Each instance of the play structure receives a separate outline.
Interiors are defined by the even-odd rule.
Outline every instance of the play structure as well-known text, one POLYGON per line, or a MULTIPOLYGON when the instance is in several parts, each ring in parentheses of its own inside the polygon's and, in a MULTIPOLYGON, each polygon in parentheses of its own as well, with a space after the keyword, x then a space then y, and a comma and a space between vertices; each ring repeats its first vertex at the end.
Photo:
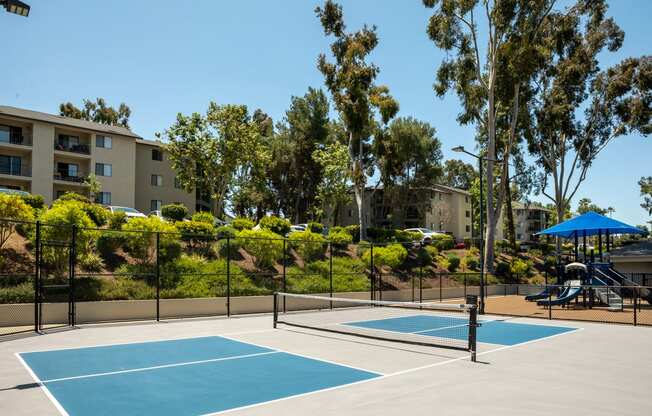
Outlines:
POLYGON ((557 306, 567 307, 573 302, 578 305, 580 301, 584 307, 605 306, 610 310, 623 310, 623 298, 630 298, 635 297, 643 299, 652 305, 652 291, 637 284, 615 269, 611 263, 605 261, 603 250, 603 236, 606 237, 606 252, 610 252, 611 236, 618 234, 643 234, 641 230, 618 221, 593 212, 589 212, 541 231, 537 235, 550 235, 574 240, 574 261, 564 265, 558 264, 557 285, 548 285, 539 293, 526 296, 527 301, 536 301, 537 305, 546 307, 557 306), (597 260, 594 248, 587 254, 587 237, 597 236, 598 244, 597 260), (582 239, 582 256, 580 256, 579 241, 580 235, 582 239))

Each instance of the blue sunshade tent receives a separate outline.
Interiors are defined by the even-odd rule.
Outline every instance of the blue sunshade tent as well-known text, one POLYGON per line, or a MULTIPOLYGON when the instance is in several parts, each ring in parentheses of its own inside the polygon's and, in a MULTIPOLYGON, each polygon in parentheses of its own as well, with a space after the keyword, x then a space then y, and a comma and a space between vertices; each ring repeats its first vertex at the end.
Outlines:
POLYGON ((536 235, 548 235, 557 236, 565 238, 579 237, 584 235, 589 236, 608 233, 611 234, 645 234, 645 232, 637 228, 616 220, 604 216, 592 211, 568 220, 537 233, 536 235))

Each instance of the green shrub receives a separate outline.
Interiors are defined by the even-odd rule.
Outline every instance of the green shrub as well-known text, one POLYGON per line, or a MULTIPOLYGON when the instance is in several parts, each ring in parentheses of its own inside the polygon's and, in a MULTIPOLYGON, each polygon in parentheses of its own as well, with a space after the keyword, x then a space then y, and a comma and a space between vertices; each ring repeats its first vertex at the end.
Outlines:
POLYGON ((396 230, 395 233, 395 240, 398 242, 417 242, 421 241, 422 238, 420 233, 400 230, 396 230))
POLYGON ((108 228, 112 230, 120 230, 125 223, 126 225, 127 219, 126 214, 123 212, 116 212, 111 214, 108 220, 108 228))
MULTIPOLYGON (((0 218, 12 219, 18 221, 26 221, 30 222, 34 220, 34 212, 33 208, 24 202, 22 198, 16 195, 0 194, 0 218)), ((0 250, 12 234, 16 231, 18 224, 11 221, 0 221, 0 250)))
POLYGON ((340 249, 344 249, 353 242, 353 237, 349 233, 344 230, 336 230, 330 229, 328 236, 328 240, 332 242, 334 248, 340 249))
POLYGON ((80 194, 73 192, 67 191, 62 195, 57 198, 54 203, 55 204, 62 202, 76 201, 81 202, 85 204, 90 204, 91 202, 89 198, 80 194))
POLYGON ((344 228, 348 234, 352 236, 353 242, 359 242, 360 240, 360 229, 359 225, 351 225, 344 227, 344 228))
MULTIPOLYGON (((315 262, 306 263, 303 269, 296 267, 290 267, 287 271, 287 278, 288 290, 294 293, 328 293, 330 290, 330 267, 329 260, 320 260, 315 262)), ((369 278, 366 273, 366 266, 360 259, 353 259, 346 257, 333 257, 332 264, 333 292, 353 292, 368 291, 370 286, 369 278)))
POLYGON ((186 242, 190 248, 194 250, 197 249, 201 250, 206 254, 210 248, 210 244, 215 241, 214 228, 212 223, 191 220, 189 221, 182 221, 175 223, 176 229, 179 231, 181 240, 186 242))
POLYGON ((471 249, 473 245, 473 242, 471 238, 469 237, 465 237, 463 238, 463 242, 464 244, 466 249, 471 249))
MULTIPOLYGON (((408 254, 406 249, 400 244, 392 244, 384 247, 374 247, 373 252, 373 257, 374 265, 379 267, 382 266, 387 266, 395 269, 402 265, 408 254)), ((369 263, 371 260, 371 249, 363 254, 362 259, 365 263, 369 263)))
POLYGON ((291 225, 289 221, 283 218, 275 216, 267 216, 263 217, 259 223, 260 228, 263 229, 268 230, 278 235, 283 236, 287 235, 289 233, 291 225))
POLYGON ((511 270, 510 265, 504 262, 500 262, 496 264, 495 271, 496 276, 498 276, 503 277, 503 278, 508 276, 511 270))
MULTIPOLYGON (((230 254, 230 258, 233 259, 237 254, 241 247, 240 241, 236 238, 229 238, 228 243, 229 250, 230 254)), ((227 243, 227 239, 222 239, 217 242, 217 247, 219 255, 223 258, 227 258, 227 243)))
POLYGON ((251 230, 255 225, 255 223, 251 220, 247 218, 242 217, 238 217, 233 220, 231 226, 232 224, 232 227, 239 231, 246 230, 251 230))
POLYGON ((124 233, 117 231, 103 231, 97 239, 96 244, 97 249, 101 255, 104 259, 108 259, 115 254, 116 251, 125 243, 127 239, 125 237, 126 233, 124 233))
POLYGON ((209 224, 213 226, 215 225, 215 219, 211 213, 203 211, 199 211, 192 215, 191 219, 193 220, 191 221, 203 222, 209 224))
POLYGON ((232 239, 236 237, 237 233, 236 229, 231 226, 221 226, 215 229, 215 231, 216 235, 218 239, 224 239, 228 237, 228 238, 232 239))
POLYGON ((262 230, 244 230, 239 233, 237 239, 240 245, 250 254, 255 257, 256 264, 260 267, 271 267, 276 262, 281 260, 284 256, 283 249, 283 242, 278 235, 268 230, 260 229, 262 230))
POLYGON ((429 253, 433 260, 437 257, 439 253, 439 249, 436 247, 432 245, 425 245, 424 247, 427 252, 429 253))
POLYGON ((320 223, 316 222, 309 222, 308 225, 307 230, 314 233, 321 234, 323 233, 324 229, 324 225, 320 223))
POLYGON ((83 271, 90 272, 101 272, 104 267, 104 263, 101 257, 97 254, 93 252, 90 252, 83 255, 77 257, 78 264, 79 264, 83 271))
POLYGON ((453 254, 449 254, 447 257, 448 269, 451 272, 456 272, 459 267, 460 263, 460 259, 458 256, 453 254))
POLYGON ((366 230, 367 239, 368 239, 372 242, 377 243, 381 243, 393 241, 395 234, 394 230, 382 228, 374 227, 368 227, 366 230))
POLYGON ((35 210, 39 210, 43 209, 44 205, 44 200, 43 196, 39 195, 29 194, 30 195, 25 195, 21 196, 21 198, 26 204, 30 206, 35 210))
POLYGON ((479 268, 479 260, 476 256, 468 255, 464 257, 464 263, 467 269, 474 270, 478 270, 479 268))
POLYGON ((182 204, 169 204, 161 207, 161 214, 163 218, 169 221, 176 222, 181 221, 188 216, 188 209, 182 204))
POLYGON ((531 275, 533 266, 531 262, 520 259, 514 259, 512 263, 510 268, 510 272, 512 277, 528 277, 531 275))
POLYGON ((0 286, 0 304, 32 303, 34 302, 34 287, 32 283, 28 282, 24 282, 19 284, 10 286, 0 286))
POLYGON ((417 250, 417 257, 416 255, 418 265, 422 267, 425 267, 433 263, 434 257, 428 249, 429 246, 420 246, 417 250))
POLYGON ((101 227, 107 224, 108 221, 111 214, 107 209, 102 206, 98 204, 92 203, 87 203, 89 204, 84 204, 83 208, 86 213, 91 220, 97 227, 101 227))
POLYGON ((450 250, 454 248, 454 240, 452 236, 443 234, 437 234, 433 235, 431 244, 436 247, 439 251, 450 250))
POLYGON ((301 232, 293 232, 289 237, 290 246, 295 249, 295 250, 304 261, 315 260, 323 255, 326 245, 326 241, 321 234, 316 233, 309 231, 305 231, 301 232))
POLYGON ((174 234, 176 230, 173 225, 164 221, 157 217, 152 216, 144 218, 133 218, 125 224, 122 228, 125 232, 125 249, 136 259, 139 264, 152 264, 155 259, 156 254, 156 233, 160 231, 159 238, 159 243, 160 253, 158 254, 160 262, 171 261, 180 255, 181 251, 181 247, 174 234))

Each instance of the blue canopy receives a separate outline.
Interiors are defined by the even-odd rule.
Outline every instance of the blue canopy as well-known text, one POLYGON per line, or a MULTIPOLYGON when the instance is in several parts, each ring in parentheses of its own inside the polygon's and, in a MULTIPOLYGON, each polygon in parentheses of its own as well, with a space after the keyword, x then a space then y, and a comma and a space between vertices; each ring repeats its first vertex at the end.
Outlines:
POLYGON ((537 233, 536 235, 548 235, 559 236, 565 238, 571 238, 576 236, 580 237, 584 235, 589 236, 601 234, 605 234, 607 231, 611 234, 646 234, 642 230, 619 221, 604 216, 592 211, 568 220, 537 233))

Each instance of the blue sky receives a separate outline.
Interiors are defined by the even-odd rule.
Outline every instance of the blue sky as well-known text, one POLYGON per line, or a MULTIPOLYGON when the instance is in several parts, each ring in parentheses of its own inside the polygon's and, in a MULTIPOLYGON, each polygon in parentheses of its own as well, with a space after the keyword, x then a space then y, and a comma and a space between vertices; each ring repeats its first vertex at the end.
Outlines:
MULTIPOLYGON (((325 38, 313 10, 321 2, 304 0, 260 0, 238 1, 119 0, 105 1, 64 0, 25 0, 33 7, 28 19, 0 12, 0 34, 3 40, 3 64, 0 73, 0 104, 56 113, 60 101, 80 103, 83 98, 105 97, 111 105, 125 102, 132 108, 131 127, 137 133, 148 139, 171 124, 178 113, 203 112, 211 99, 221 103, 239 103, 264 110, 276 120, 281 119, 292 95, 303 95, 309 86, 322 87, 323 78, 316 68, 317 55, 328 48, 329 40, 325 38)), ((387 85, 400 103, 402 116, 412 116, 429 122, 436 127, 446 158, 458 157, 448 149, 458 144, 473 148, 473 128, 459 126, 455 120, 460 106, 455 96, 438 99, 432 89, 435 71, 444 56, 427 38, 425 32, 429 12, 419 0, 342 0, 347 26, 353 30, 365 23, 377 25, 381 42, 371 59, 382 68, 378 81, 387 85)), ((637 180, 651 174, 652 139, 631 136, 619 138, 599 156, 573 202, 587 196, 600 206, 614 206, 616 217, 634 225, 650 220, 641 207, 637 180)), ((609 12, 626 32, 624 47, 617 53, 605 55, 601 60, 604 65, 614 64, 624 57, 649 53, 651 2, 634 0, 613 0, 609 12)), ((546 201, 542 196, 532 199, 546 201)))

